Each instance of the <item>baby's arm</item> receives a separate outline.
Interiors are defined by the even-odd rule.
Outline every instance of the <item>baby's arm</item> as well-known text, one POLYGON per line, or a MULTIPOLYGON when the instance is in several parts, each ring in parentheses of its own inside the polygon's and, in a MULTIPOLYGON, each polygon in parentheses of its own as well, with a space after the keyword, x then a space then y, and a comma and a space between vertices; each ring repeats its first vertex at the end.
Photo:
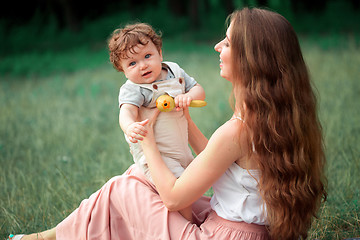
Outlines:
POLYGON ((127 136, 131 142, 136 143, 139 141, 143 140, 143 136, 146 136, 147 131, 144 127, 145 121, 139 122, 137 122, 138 117, 139 109, 137 106, 130 104, 122 104, 121 109, 120 107, 119 122, 120 126, 123 131, 127 136))
POLYGON ((190 91, 184 94, 181 94, 175 97, 175 105, 177 110, 180 108, 190 107, 189 106, 192 100, 204 100, 205 98, 205 92, 201 85, 197 83, 196 85, 189 90, 190 91))

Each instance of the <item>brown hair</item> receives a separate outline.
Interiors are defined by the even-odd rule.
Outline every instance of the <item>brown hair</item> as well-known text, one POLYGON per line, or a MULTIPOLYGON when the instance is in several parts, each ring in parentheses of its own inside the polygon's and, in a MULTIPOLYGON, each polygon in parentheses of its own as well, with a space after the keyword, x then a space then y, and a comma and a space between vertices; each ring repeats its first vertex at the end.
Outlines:
POLYGON ((261 172, 261 177, 259 181, 259 188, 267 209, 267 218, 270 235, 276 239, 297 239, 301 237, 306 238, 313 219, 320 207, 321 199, 326 200, 325 179, 324 172, 325 158, 322 134, 322 128, 316 112, 316 97, 313 91, 308 73, 296 34, 290 23, 282 15, 263 9, 250 9, 246 8, 230 15, 228 19, 231 24, 230 43, 235 80, 233 82, 233 94, 236 98, 235 113, 241 114, 247 126, 247 136, 251 136, 246 141, 249 157, 254 158, 261 172), (253 153, 252 143, 255 149, 253 153))
POLYGON ((145 23, 136 23, 127 25, 123 28, 121 28, 114 30, 108 41, 109 54, 110 61, 113 65, 115 69, 121 72, 123 71, 121 64, 121 59, 128 58, 127 52, 135 53, 134 47, 139 44, 146 45, 149 41, 153 42, 159 52, 161 51, 162 45, 161 33, 156 33, 154 29, 149 25, 145 23))

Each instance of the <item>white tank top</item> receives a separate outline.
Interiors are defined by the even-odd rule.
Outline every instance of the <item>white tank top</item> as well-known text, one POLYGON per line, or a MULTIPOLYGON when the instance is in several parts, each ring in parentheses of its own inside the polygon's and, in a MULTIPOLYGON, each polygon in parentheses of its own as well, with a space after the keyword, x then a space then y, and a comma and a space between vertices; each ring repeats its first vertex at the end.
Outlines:
POLYGON ((211 206, 218 216, 231 221, 239 222, 243 221, 247 223, 253 223, 261 225, 266 225, 266 207, 259 192, 258 186, 258 182, 260 175, 260 170, 248 170, 241 168, 237 163, 233 163, 213 186, 214 193, 211 199, 211 206))

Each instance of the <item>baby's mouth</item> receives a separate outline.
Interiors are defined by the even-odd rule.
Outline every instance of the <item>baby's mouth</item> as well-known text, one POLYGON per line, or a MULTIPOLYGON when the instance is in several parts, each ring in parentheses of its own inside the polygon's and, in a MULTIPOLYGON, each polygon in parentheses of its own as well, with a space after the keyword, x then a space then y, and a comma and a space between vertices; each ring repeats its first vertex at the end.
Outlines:
POLYGON ((149 71, 145 73, 141 76, 145 77, 149 75, 150 73, 151 75, 151 71, 149 71))

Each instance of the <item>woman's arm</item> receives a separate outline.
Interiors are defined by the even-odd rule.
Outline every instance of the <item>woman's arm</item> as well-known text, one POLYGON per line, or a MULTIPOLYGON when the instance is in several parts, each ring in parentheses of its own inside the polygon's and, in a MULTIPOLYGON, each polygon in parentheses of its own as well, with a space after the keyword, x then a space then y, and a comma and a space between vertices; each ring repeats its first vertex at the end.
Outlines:
POLYGON ((193 121, 191 117, 190 118, 189 109, 187 108, 184 109, 184 114, 187 120, 188 124, 188 139, 189 143, 194 151, 196 155, 199 155, 203 150, 206 146, 208 142, 208 140, 202 133, 195 123, 193 121))
POLYGON ((239 121, 229 121, 219 128, 213 135, 204 149, 191 163, 185 170, 183 174, 177 179, 168 168, 162 159, 156 144, 152 128, 153 121, 150 121, 147 128, 148 134, 141 143, 145 154, 152 178, 166 207, 173 212, 184 208, 190 205, 203 195, 213 184, 229 167, 233 163, 240 157, 240 149, 238 143, 238 132, 242 127, 239 121))

